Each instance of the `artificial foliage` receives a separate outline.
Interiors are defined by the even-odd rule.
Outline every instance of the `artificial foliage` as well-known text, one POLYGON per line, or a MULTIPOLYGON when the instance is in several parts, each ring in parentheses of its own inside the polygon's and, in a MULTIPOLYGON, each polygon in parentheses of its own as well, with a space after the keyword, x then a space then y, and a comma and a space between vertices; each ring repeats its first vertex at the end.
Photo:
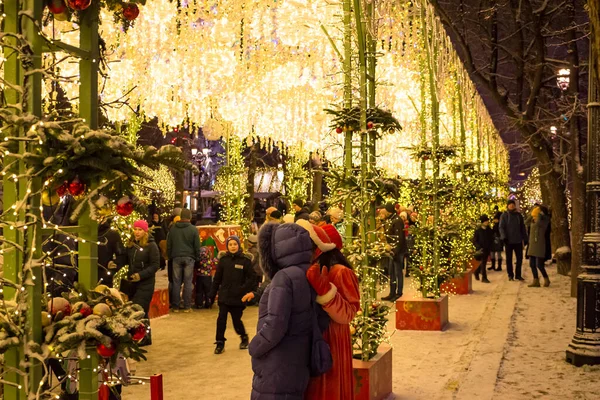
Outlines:
MULTIPOLYGON (((139 340, 134 340, 134 335, 144 323, 145 313, 141 306, 124 300, 122 296, 117 290, 101 285, 92 291, 87 291, 77 285, 72 291, 63 294, 63 298, 69 302, 71 311, 66 313, 61 312, 51 313, 52 319, 51 323, 44 328, 44 341, 55 358, 74 351, 79 359, 83 359, 87 356, 86 347, 109 346, 115 350, 113 355, 109 357, 112 362, 116 361, 119 355, 139 361, 146 359, 144 350, 138 345, 139 340)), ((48 309, 57 298, 48 297, 48 309)))
POLYGON ((518 188, 517 192, 517 196, 520 202, 520 207, 525 210, 529 210, 536 204, 543 204, 540 181, 539 170, 536 166, 531 171, 527 177, 518 188))
POLYGON ((247 172, 245 166, 243 154, 244 143, 236 137, 226 137, 226 153, 221 157, 224 164, 218 172, 214 188, 215 191, 219 192, 219 200, 223 207, 221 214, 221 223, 240 225, 244 233, 248 234, 250 227, 250 223, 245 216, 244 212, 248 195, 246 186, 247 178, 247 172))
MULTIPOLYGON (((383 134, 397 132, 403 129, 401 124, 393 115, 390 111, 382 109, 378 107, 368 108, 366 112, 367 124, 367 129, 374 131, 379 139, 383 134)), ((339 133, 350 131, 353 132, 360 132, 361 115, 361 111, 360 107, 352 107, 354 108, 326 109, 323 111, 332 116, 330 127, 334 129, 339 133)))
POLYGON ((285 196, 289 201, 290 203, 298 199, 304 202, 308 196, 308 188, 311 181, 311 177, 309 172, 305 167, 308 160, 308 153, 303 151, 301 147, 290 151, 289 151, 284 170, 283 185, 285 192, 285 196))
POLYGON ((352 321, 350 325, 350 330, 352 337, 353 356, 355 359, 368 360, 372 359, 377 353, 379 346, 387 340, 387 335, 386 326, 391 308, 381 302, 377 301, 372 303, 368 314, 362 311, 358 311, 356 316, 352 321))
POLYGON ((23 161, 27 169, 27 176, 44 178, 44 190, 61 191, 67 184, 70 192, 75 182, 83 189, 74 194, 78 199, 78 205, 71 216, 72 220, 76 219, 87 206, 94 213, 105 205, 105 200, 98 206, 97 201, 102 198, 115 202, 126 196, 134 194, 134 184, 138 178, 150 178, 138 166, 144 166, 151 169, 158 169, 162 164, 179 171, 186 169, 197 170, 195 166, 185 160, 180 149, 170 145, 157 149, 151 146, 140 149, 129 143, 121 136, 110 130, 92 130, 80 119, 62 120, 40 119, 30 114, 15 115, 9 108, 1 108, 0 113, 0 120, 6 128, 3 132, 0 150, 5 157, 10 155, 13 162, 5 164, 1 172, 18 178, 18 162, 23 161), (43 146, 36 146, 34 150, 23 153, 18 153, 19 143, 23 141, 27 143, 43 143, 43 146), (19 131, 26 132, 23 136, 12 136, 11 132, 19 131))

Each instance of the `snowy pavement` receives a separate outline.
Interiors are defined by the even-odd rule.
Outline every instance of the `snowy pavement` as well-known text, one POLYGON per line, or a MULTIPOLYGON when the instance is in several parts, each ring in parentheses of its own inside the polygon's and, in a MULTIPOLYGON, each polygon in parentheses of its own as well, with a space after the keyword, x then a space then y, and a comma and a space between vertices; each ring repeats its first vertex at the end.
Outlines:
MULTIPOLYGON (((450 297, 450 326, 443 332, 394 331, 394 314, 390 316, 391 343, 394 347, 393 389, 398 399, 600 399, 600 367, 576 368, 565 362, 565 351, 575 329, 575 299, 569 297, 569 278, 556 275, 552 266, 549 270, 552 283, 551 288, 528 288, 526 282, 508 282, 505 273, 493 272, 488 275, 492 283, 487 285, 474 281, 474 294, 450 297)), ((137 376, 148 376, 154 373, 163 373, 165 400, 192 400, 249 399, 252 375, 248 353, 238 349, 239 342, 229 321, 225 354, 213 355, 217 310, 197 310, 189 314, 174 314, 152 321, 153 345, 149 347, 148 361, 135 365, 137 376)), ((150 399, 150 387, 146 385, 129 387, 124 390, 124 400, 150 399)), ((243 320, 249 333, 254 334, 257 317, 257 307, 248 307, 245 312, 243 320)), ((405 284, 407 297, 412 293, 409 280, 405 284)), ((528 269, 523 276, 529 280, 530 274, 528 269)))

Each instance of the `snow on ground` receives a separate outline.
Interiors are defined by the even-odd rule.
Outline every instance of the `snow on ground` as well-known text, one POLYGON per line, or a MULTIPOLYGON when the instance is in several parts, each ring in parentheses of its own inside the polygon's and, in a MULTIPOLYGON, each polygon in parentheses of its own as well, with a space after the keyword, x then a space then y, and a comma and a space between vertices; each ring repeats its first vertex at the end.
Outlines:
MULTIPOLYGON (((575 329, 575 299, 569 298, 569 278, 556 275, 551 266, 551 288, 528 288, 526 283, 508 282, 505 272, 493 272, 488 275, 493 284, 487 285, 474 281, 475 292, 467 296, 453 296, 450 300, 450 327, 443 332, 394 331, 394 313, 390 318, 391 343, 394 347, 393 386, 396 399, 600 399, 600 367, 576 368, 565 362, 565 351, 575 329)), ((239 339, 228 322, 226 352, 219 356, 212 354, 217 313, 216 308, 212 310, 196 310, 190 314, 174 314, 152 321, 153 345, 149 347, 148 361, 135 365, 137 376, 148 376, 154 373, 163 373, 165 400, 212 400, 249 399, 252 373, 248 353, 238 349, 239 339)), ((149 385, 127 387, 124 392, 124 400, 150 399, 149 385)), ((254 334, 257 317, 257 307, 248 307, 243 319, 250 334, 254 334)), ((411 296, 410 284, 407 280, 405 294, 411 296)), ((524 275, 527 280, 530 275, 528 268, 524 275)))

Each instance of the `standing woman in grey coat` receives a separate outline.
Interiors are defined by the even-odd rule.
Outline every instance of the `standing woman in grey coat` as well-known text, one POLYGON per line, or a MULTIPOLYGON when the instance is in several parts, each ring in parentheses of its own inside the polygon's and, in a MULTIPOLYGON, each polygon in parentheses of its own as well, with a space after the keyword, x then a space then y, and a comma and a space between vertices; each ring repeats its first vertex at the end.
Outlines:
POLYGON ((527 251, 534 280, 528 287, 541 287, 538 274, 538 269, 544 279, 543 287, 547 287, 551 284, 544 266, 546 255, 546 231, 549 225, 549 218, 543 207, 538 205, 531 211, 531 215, 527 220, 529 224, 529 245, 527 251))

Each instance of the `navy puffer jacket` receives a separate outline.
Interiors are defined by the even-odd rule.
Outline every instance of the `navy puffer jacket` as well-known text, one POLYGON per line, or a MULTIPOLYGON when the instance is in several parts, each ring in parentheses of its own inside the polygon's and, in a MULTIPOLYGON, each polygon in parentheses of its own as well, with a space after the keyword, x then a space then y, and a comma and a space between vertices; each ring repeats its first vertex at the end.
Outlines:
POLYGON ((256 335, 252 340, 249 347, 254 374, 251 400, 302 400, 309 381, 309 372, 312 325, 311 289, 305 274, 310 265, 312 254, 312 242, 307 231, 296 224, 266 224, 259 233, 260 250, 265 273, 271 278, 271 282, 264 292, 259 305, 259 318, 256 335))

